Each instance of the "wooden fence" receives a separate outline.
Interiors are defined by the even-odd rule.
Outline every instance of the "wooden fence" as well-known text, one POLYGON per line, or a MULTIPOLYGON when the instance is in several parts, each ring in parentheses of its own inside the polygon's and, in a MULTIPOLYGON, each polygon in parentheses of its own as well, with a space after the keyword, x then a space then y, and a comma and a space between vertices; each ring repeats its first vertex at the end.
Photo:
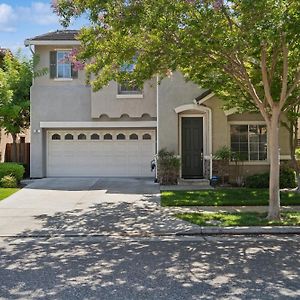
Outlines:
MULTIPOLYGON (((23 164, 26 170, 25 172, 27 176, 29 175, 30 159, 30 143, 18 143, 16 144, 17 148, 17 153, 16 158, 17 156, 17 162, 23 164)), ((12 162, 13 143, 7 143, 6 145, 4 161, 7 162, 12 162)))

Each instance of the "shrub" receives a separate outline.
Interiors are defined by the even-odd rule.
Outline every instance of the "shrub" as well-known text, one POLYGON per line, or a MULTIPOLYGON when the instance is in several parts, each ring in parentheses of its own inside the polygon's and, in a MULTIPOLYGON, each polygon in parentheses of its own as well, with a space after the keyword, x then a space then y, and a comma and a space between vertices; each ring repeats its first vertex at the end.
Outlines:
POLYGON ((296 187, 296 184, 295 171, 291 168, 287 166, 282 166, 280 170, 280 188, 292 188, 296 187))
MULTIPOLYGON (((260 173, 262 174, 257 174, 246 177, 245 186, 251 188, 268 188, 269 186, 269 173, 260 173)), ((280 188, 294 188, 296 185, 295 177, 295 173, 293 169, 286 166, 282 166, 280 169, 280 188)))
POLYGON ((299 160, 300 158, 300 148, 297 148, 295 151, 296 159, 299 160))
POLYGON ((252 175, 247 177, 245 181, 245 186, 249 188, 268 188, 269 186, 269 173, 260 173, 262 174, 258 174, 252 175))
POLYGON ((230 148, 226 146, 223 146, 217 150, 214 155, 214 159, 218 161, 217 164, 218 174, 222 179, 222 184, 224 184, 226 180, 227 181, 228 181, 229 175, 229 162, 231 158, 232 154, 231 150, 230 148))
POLYGON ((19 182, 23 177, 25 170, 23 166, 16 163, 0 163, 0 180, 5 176, 9 175, 14 176, 18 183, 19 182))
POLYGON ((172 152, 167 151, 166 149, 163 149, 159 151, 158 156, 158 179, 160 184, 165 185, 176 185, 178 182, 180 166, 180 159, 172 152))
POLYGON ((218 149, 215 153, 214 158, 218 160, 230 161, 232 154, 231 150, 230 148, 226 146, 222 146, 222 147, 218 149))
POLYGON ((2 178, 1 177, 0 183, 3 188, 16 188, 18 185, 17 181, 15 177, 10 175, 7 175, 2 178))

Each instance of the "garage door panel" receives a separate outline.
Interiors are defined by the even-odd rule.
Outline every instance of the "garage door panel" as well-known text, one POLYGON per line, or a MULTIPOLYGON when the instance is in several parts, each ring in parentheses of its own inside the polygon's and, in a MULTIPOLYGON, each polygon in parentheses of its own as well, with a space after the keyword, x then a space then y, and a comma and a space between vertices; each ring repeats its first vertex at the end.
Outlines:
POLYGON ((142 176, 154 176, 150 169, 150 161, 154 158, 155 152, 155 130, 146 130, 135 131, 139 138, 138 140, 129 140, 129 136, 134 132, 124 130, 122 133, 126 136, 126 140, 116 140, 117 133, 113 131, 89 131, 83 130, 69 131, 57 130, 48 132, 47 170, 47 176, 142 176), (103 137, 107 132, 113 136, 113 140, 103 140, 103 137), (151 134, 152 140, 143 140, 142 138, 145 133, 151 134), (91 140, 91 135, 95 133, 99 134, 100 140, 91 140), (87 140, 78 140, 77 138, 81 133, 86 134, 87 140), (65 140, 64 137, 68 134, 74 135, 74 140, 65 140), (60 134, 61 140, 52 140, 53 134, 60 134))

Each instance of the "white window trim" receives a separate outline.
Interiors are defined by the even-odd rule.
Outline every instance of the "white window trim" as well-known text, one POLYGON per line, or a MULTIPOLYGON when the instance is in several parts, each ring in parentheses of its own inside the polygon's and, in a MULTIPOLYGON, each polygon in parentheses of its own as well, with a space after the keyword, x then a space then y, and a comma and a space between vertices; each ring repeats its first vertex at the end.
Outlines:
POLYGON ((133 121, 105 122, 61 122, 57 121, 59 122, 40 122, 40 128, 68 128, 72 129, 81 128, 114 128, 147 128, 156 128, 158 122, 154 121, 133 121))
POLYGON ((143 99, 144 97, 144 95, 142 94, 117 94, 116 97, 118 99, 143 99))
MULTIPOLYGON (((70 62, 70 77, 58 77, 58 69, 59 65, 58 58, 58 53, 61 52, 69 52, 72 50, 68 49, 70 50, 56 50, 56 76, 55 80, 58 81, 66 81, 73 80, 72 75, 72 65, 70 62)), ((66 65, 65 62, 64 65, 66 65)))
MULTIPOLYGON (((266 127, 266 123, 263 121, 229 121, 228 124, 228 136, 227 138, 229 147, 231 148, 231 125, 265 125, 266 127)), ((268 165, 270 164, 269 157, 269 144, 268 135, 267 137, 267 159, 265 160, 249 160, 240 162, 241 164, 246 165, 268 165)), ((233 162, 229 162, 230 165, 234 165, 237 163, 233 162)), ((249 142, 248 144, 248 149, 249 147, 249 142)))
POLYGON ((54 81, 73 81, 73 78, 54 78, 54 81))

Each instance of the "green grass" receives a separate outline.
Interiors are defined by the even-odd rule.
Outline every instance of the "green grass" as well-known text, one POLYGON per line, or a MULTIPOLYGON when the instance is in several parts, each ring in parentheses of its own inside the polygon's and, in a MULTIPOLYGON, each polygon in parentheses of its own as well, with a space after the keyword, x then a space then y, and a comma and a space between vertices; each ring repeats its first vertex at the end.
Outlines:
POLYGON ((196 224, 200 226, 216 226, 220 227, 241 226, 295 226, 300 225, 300 212, 282 212, 282 219, 280 222, 276 221, 267 221, 265 213, 187 213, 177 214, 176 217, 192 223, 196 224))
POLYGON ((19 188, 0 188, 0 201, 8 197, 13 194, 19 190, 19 188))
MULTIPOLYGON (((206 190, 192 191, 166 191, 162 192, 161 201, 161 206, 261 206, 268 205, 268 190, 266 189, 233 188, 229 188, 225 189, 206 190)), ((281 205, 300 205, 300 193, 288 192, 281 192, 281 205)))

